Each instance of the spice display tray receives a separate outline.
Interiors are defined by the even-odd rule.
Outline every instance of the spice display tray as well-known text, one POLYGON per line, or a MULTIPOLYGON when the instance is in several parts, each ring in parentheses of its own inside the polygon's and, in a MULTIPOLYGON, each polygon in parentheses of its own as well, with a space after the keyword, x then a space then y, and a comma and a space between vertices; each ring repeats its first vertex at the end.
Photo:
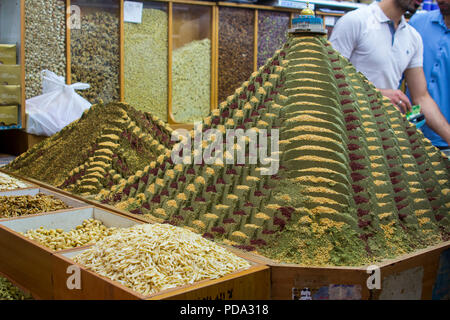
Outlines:
MULTIPOLYGON (((88 206, 88 204, 80 200, 70 197, 61 194, 44 188, 38 187, 32 187, 27 189, 18 189, 2 192, 1 191, 0 196, 23 196, 27 195, 34 196, 40 193, 54 197, 61 200, 65 203, 72 208, 79 208, 88 206)), ((4 218, 0 213, 0 219, 4 218)))
MULTIPOLYGON (((245 253, 244 257, 254 259, 260 263, 268 265, 271 270, 271 299, 278 300, 294 300, 309 296, 313 299, 322 299, 345 300, 355 299, 370 300, 379 299, 383 300, 426 299, 431 299, 442 274, 450 271, 439 269, 439 265, 449 265, 450 241, 438 244, 394 259, 390 259, 374 264, 379 270, 379 290, 376 286, 376 277, 368 278, 375 274, 369 266, 351 267, 317 267, 303 266, 296 264, 285 264, 251 253, 245 253), (372 289, 367 288, 369 281, 372 289)), ((450 284, 446 284, 445 291, 441 296, 450 295, 450 284)))
POLYGON ((265 300, 270 299, 270 268, 261 264, 250 258, 243 257, 241 253, 233 251, 234 253, 250 262, 251 267, 244 270, 239 270, 235 272, 217 279, 200 281, 193 284, 166 290, 147 296, 142 295, 117 282, 113 281, 90 270, 74 262, 71 258, 87 248, 81 248, 59 252, 54 255, 53 271, 54 279, 54 298, 66 300, 102 299, 109 300, 117 299, 124 300, 214 300, 218 299, 223 300, 265 300), (79 267, 81 278, 81 289, 69 289, 67 283, 70 276, 67 272, 67 268, 74 265, 79 267))
POLYGON ((31 229, 39 228, 41 226, 48 228, 60 228, 66 230, 73 228, 81 223, 84 219, 95 218, 102 221, 106 226, 127 227, 143 222, 111 212, 93 207, 83 207, 85 208, 71 209, 49 213, 39 214, 0 220, 0 272, 4 273, 7 277, 13 280, 31 292, 36 299, 53 299, 54 295, 53 284, 53 255, 54 251, 34 241, 29 239, 18 233, 31 229))
POLYGON ((94 206, 105 210, 111 212, 133 219, 139 220, 145 223, 149 222, 148 220, 154 221, 150 219, 146 219, 140 218, 135 215, 123 210, 118 209, 111 205, 103 204, 99 202, 86 198, 80 196, 61 189, 59 189, 51 185, 38 180, 27 177, 21 176, 16 174, 12 174, 5 171, 0 168, 0 172, 9 174, 11 176, 21 180, 29 184, 35 185, 47 192, 51 192, 59 196, 63 196, 69 199, 76 200, 86 204, 86 206, 94 206))

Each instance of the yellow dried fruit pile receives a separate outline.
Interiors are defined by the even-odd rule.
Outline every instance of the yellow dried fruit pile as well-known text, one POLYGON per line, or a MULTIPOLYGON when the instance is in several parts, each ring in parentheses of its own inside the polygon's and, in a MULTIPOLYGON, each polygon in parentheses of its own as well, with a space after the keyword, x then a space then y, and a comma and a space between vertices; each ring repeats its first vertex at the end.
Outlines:
POLYGON ((146 296, 160 291, 185 285, 208 279, 215 279, 240 270, 250 268, 250 263, 214 243, 186 229, 174 227, 166 224, 144 224, 122 229, 111 236, 105 238, 92 247, 74 257, 74 261, 83 265, 93 271, 110 279, 118 282, 146 296))

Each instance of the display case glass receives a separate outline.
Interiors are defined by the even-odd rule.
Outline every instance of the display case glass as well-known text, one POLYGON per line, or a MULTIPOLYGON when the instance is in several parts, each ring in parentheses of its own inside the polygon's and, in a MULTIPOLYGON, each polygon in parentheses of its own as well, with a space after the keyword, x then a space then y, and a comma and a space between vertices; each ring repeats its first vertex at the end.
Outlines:
POLYGON ((280 12, 268 10, 258 10, 258 49, 257 64, 260 68, 267 60, 272 57, 276 50, 280 49, 287 39, 287 33, 290 22, 290 12, 280 12))
POLYGON ((137 109, 150 112, 167 123, 168 89, 168 4, 161 2, 153 2, 143 1, 142 19, 141 23, 128 22, 124 21, 124 95, 125 101, 137 109))
POLYGON ((219 103, 223 101, 230 95, 245 81, 249 78, 253 71, 254 61, 254 21, 255 17, 253 9, 226 7, 219 7, 219 59, 218 68, 219 72, 218 85, 218 97, 219 103))
POLYGON ((78 82, 87 83, 91 86, 89 89, 77 92, 91 103, 96 103, 101 100, 105 103, 119 100, 120 60, 120 43, 119 39, 120 33, 119 23, 120 19, 119 1, 115 0, 71 0, 72 17, 70 34, 71 40, 71 77, 72 83, 78 82), (79 15, 79 25, 77 22, 77 15, 79 15))
POLYGON ((49 70, 55 73, 59 76, 66 77, 66 0, 25 0, 25 68, 26 98, 28 99, 42 94, 42 89, 41 70, 49 70))
POLYGON ((211 36, 212 10, 211 6, 182 4, 173 3, 173 33, 172 70, 172 113, 175 121, 181 123, 191 123, 195 121, 199 121, 209 113, 211 105, 211 51, 212 45, 211 36))

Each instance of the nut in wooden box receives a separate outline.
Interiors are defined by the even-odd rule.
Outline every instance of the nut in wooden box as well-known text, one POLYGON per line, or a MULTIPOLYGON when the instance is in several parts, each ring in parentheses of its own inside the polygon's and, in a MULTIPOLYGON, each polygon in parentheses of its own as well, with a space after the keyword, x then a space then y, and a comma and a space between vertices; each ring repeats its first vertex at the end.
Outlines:
POLYGON ((0 64, 11 65, 15 65, 17 62, 17 53, 16 45, 14 44, 0 44, 0 64))
POLYGON ((74 229, 86 219, 95 219, 100 221, 107 227, 128 227, 142 222, 125 216, 90 206, 77 208, 54 212, 8 219, 0 220, 0 272, 4 274, 10 279, 27 289, 36 299, 54 299, 54 274, 55 251, 37 242, 26 237, 20 233, 24 233, 29 230, 33 230, 42 227, 46 229, 60 229, 67 231, 74 229))
POLYGON ((21 104, 21 98, 22 94, 20 85, 0 85, 0 106, 3 105, 10 105, 21 104))
POLYGON ((17 105, 13 106, 0 106, 0 126, 6 126, 17 125, 19 121, 19 109, 17 105))
POLYGON ((6 65, 0 64, 0 84, 5 85, 20 85, 21 83, 21 66, 19 65, 6 65))

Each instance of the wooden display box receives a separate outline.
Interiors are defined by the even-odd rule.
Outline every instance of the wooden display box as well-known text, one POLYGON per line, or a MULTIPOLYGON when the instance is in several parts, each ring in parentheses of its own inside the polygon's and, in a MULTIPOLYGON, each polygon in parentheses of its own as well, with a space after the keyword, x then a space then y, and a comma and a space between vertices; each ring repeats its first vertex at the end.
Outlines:
MULTIPOLYGON (((368 290, 367 281, 376 284, 368 279, 372 275, 368 271, 368 266, 354 267, 307 267, 294 264, 283 264, 261 256, 249 253, 243 256, 250 257, 261 263, 267 264, 271 269, 271 299, 278 300, 294 300, 309 296, 313 299, 347 300, 356 299, 371 300, 375 299, 388 300, 431 299, 438 279, 438 270, 441 259, 449 259, 450 241, 392 259, 375 264, 379 267, 380 275, 380 289, 368 290)), ((442 295, 450 296, 450 284, 446 285, 445 291, 442 295)), ((440 270, 440 273, 448 274, 449 270, 440 270)), ((441 261, 448 266, 449 261, 441 261)))
POLYGON ((108 227, 128 227, 142 222, 110 212, 93 207, 82 207, 77 208, 40 214, 0 220, 0 271, 24 288, 28 289, 36 299, 54 299, 54 293, 53 282, 54 284, 53 273, 54 251, 42 245, 19 234, 19 232, 24 232, 31 229, 36 229, 42 226, 47 229, 53 229, 60 228, 66 231, 73 229, 80 224, 86 219, 94 218, 100 220, 108 227))
MULTIPOLYGON (((54 277, 54 298, 68 300, 99 300, 97 299, 113 300, 117 299, 124 300, 214 300, 218 299, 223 300, 265 300, 270 299, 270 272, 269 267, 260 264, 250 258, 244 256, 252 265, 249 269, 238 271, 217 279, 200 281, 193 284, 166 290, 147 296, 138 293, 130 289, 119 283, 97 274, 76 263, 70 258, 86 249, 87 248, 60 252, 54 255, 53 271, 54 277), (79 266, 81 278, 81 289, 69 289, 67 285, 68 277, 67 268, 73 265, 79 266)), ((241 254, 234 252, 236 254, 243 257, 241 254)))

